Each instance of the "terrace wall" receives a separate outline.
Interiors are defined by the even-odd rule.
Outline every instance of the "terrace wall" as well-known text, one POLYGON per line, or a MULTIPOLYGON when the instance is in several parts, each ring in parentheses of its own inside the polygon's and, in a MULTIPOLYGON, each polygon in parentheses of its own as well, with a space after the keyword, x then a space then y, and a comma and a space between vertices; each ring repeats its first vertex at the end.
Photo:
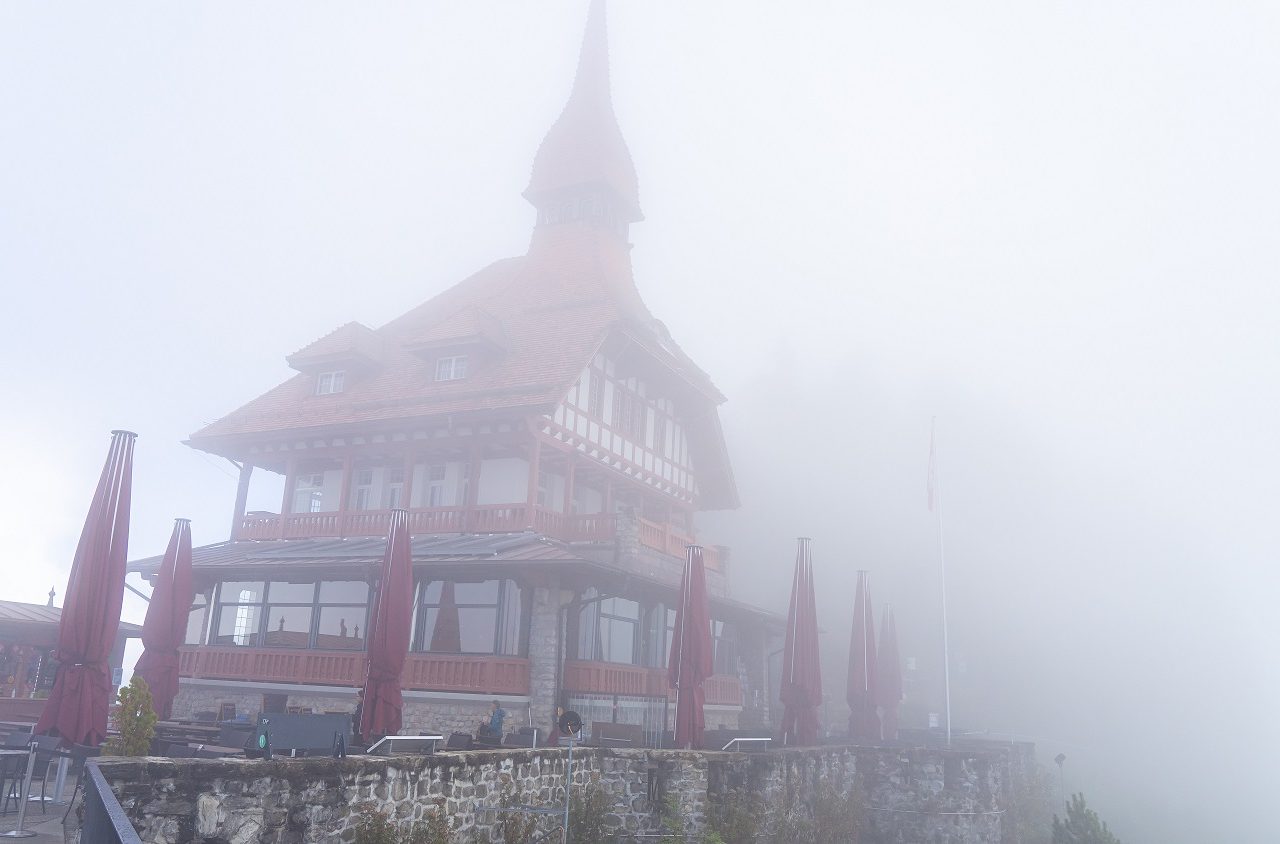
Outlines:
MULTIPOLYGON (((407 824, 439 805, 458 821, 458 842, 499 842, 498 814, 484 809, 498 805, 504 790, 510 790, 520 803, 545 804, 561 801, 565 782, 566 750, 545 749, 533 751, 488 751, 386 759, 369 757, 259 760, 103 759, 100 768, 144 841, 152 844, 351 841, 359 805, 369 802, 407 824)), ((727 801, 768 807, 772 813, 805 813, 820 789, 859 806, 862 842, 954 844, 995 844, 1000 843, 1003 785, 1009 769, 1009 756, 994 752, 831 747, 749 754, 586 748, 575 749, 574 784, 597 781, 612 805, 604 820, 626 842, 628 834, 660 831, 664 806, 673 804, 688 833, 706 832, 712 808, 727 801)))

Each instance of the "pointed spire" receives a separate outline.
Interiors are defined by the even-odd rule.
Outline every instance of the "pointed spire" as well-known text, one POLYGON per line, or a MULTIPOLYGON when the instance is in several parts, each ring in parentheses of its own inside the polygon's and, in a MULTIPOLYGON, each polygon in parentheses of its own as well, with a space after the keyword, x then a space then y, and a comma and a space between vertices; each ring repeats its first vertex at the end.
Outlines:
POLYGON ((641 220, 636 172, 613 110, 610 93, 608 43, 604 0, 591 0, 574 85, 564 110, 546 135, 535 157, 530 183, 523 195, 539 210, 538 226, 581 220, 600 221, 625 235, 626 224, 641 220))

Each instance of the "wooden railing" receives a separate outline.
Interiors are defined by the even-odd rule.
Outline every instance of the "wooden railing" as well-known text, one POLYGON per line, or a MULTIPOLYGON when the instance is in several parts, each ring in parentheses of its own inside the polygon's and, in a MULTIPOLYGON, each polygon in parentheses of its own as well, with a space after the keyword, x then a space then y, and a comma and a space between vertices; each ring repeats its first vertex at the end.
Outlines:
MULTIPOLYGON (((683 559, 686 553, 686 546, 696 543, 695 538, 676 529, 672 526, 655 522, 642 518, 637 518, 639 539, 641 544, 665 554, 683 559)), ((720 570, 720 560, 718 550, 713 546, 703 546, 703 561, 707 569, 720 570)))
MULTIPOLYGON (((564 684, 566 691, 571 693, 657 697, 665 696, 674 701, 675 693, 668 686, 668 675, 665 669, 592 661, 566 661, 564 668, 564 684)), ((741 683, 738 677, 730 675, 713 675, 706 680, 703 687, 705 703, 713 705, 741 706, 743 701, 741 683)))
MULTIPOLYGON (((365 654, 361 652, 298 650, 221 646, 185 647, 180 651, 180 676, 191 678, 359 687, 365 680, 365 654)), ((402 688, 412 690, 524 695, 529 693, 529 661, 519 657, 423 653, 410 653, 401 678, 402 688)))
MULTIPOLYGON (((410 531, 415 534, 450 533, 501 533, 535 530, 564 541, 611 540, 615 534, 615 518, 607 514, 571 515, 522 504, 504 504, 467 507, 418 508, 409 511, 410 531)), ((390 510, 372 511, 338 511, 300 514, 248 513, 244 517, 235 538, 259 540, 320 537, 381 536, 386 534, 390 521, 390 510)))

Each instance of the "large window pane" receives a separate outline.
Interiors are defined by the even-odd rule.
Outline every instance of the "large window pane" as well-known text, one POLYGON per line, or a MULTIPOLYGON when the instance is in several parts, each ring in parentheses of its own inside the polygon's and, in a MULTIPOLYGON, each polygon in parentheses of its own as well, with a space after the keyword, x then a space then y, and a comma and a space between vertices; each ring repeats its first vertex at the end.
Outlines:
POLYGON ((468 653, 478 653, 493 654, 495 645, 497 612, 496 608, 460 608, 458 613, 462 651, 468 653))
POLYGON ((222 606, 217 624, 214 644, 226 645, 249 646, 256 645, 261 607, 256 605, 242 605, 238 606, 222 606))
POLYGON ((270 584, 269 598, 272 603, 301 603, 310 604, 314 602, 315 586, 314 582, 296 583, 273 581, 270 584))
POLYGON ((320 608, 317 628, 316 647, 321 649, 360 650, 364 648, 366 611, 364 606, 328 606, 320 608))
POLYGON ((228 581, 221 584, 220 593, 220 599, 223 604, 238 603, 255 603, 263 601, 265 584, 260 581, 228 581))
POLYGON ((601 657, 605 662, 632 663, 634 659, 636 624, 630 621, 602 617, 600 627, 600 647, 601 657))
POLYGON ((308 646, 312 614, 312 606, 286 606, 270 605, 267 611, 267 627, 263 643, 269 647, 287 647, 304 648, 308 646))
POLYGON ((187 628, 183 644, 192 645, 198 645, 203 644, 204 625, 207 607, 200 598, 201 602, 192 607, 189 613, 187 628))
MULTIPOLYGON (((363 581, 325 581, 320 583, 319 596, 319 602, 323 604, 330 603, 366 603, 369 598, 369 585, 363 581)), ((280 600, 278 596, 273 593, 273 600, 280 600)))
POLYGON ((455 584, 455 601, 459 604, 496 604, 498 599, 499 581, 494 580, 475 583, 466 583, 460 582, 455 584))

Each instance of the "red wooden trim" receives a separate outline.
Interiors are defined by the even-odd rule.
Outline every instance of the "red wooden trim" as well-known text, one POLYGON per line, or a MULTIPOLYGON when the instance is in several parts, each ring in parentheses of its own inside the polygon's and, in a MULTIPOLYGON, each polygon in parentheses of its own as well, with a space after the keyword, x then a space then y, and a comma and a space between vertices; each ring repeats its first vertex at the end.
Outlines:
MULTIPOLYGON (((570 693, 637 696, 642 697, 667 697, 674 701, 674 691, 668 687, 668 677, 666 669, 603 662, 570 660, 564 664, 564 689, 570 693)), ((741 706, 743 701, 741 682, 738 677, 730 675, 713 675, 704 682, 705 703, 715 705, 741 706)))
MULTIPOLYGON (((365 680, 365 654, 361 652, 252 648, 225 646, 184 646, 180 652, 180 676, 195 679, 217 679, 259 682, 359 687, 365 680)), ((421 653, 409 653, 401 679, 402 688, 409 690, 522 695, 529 694, 529 663, 527 659, 503 656, 421 653)))

